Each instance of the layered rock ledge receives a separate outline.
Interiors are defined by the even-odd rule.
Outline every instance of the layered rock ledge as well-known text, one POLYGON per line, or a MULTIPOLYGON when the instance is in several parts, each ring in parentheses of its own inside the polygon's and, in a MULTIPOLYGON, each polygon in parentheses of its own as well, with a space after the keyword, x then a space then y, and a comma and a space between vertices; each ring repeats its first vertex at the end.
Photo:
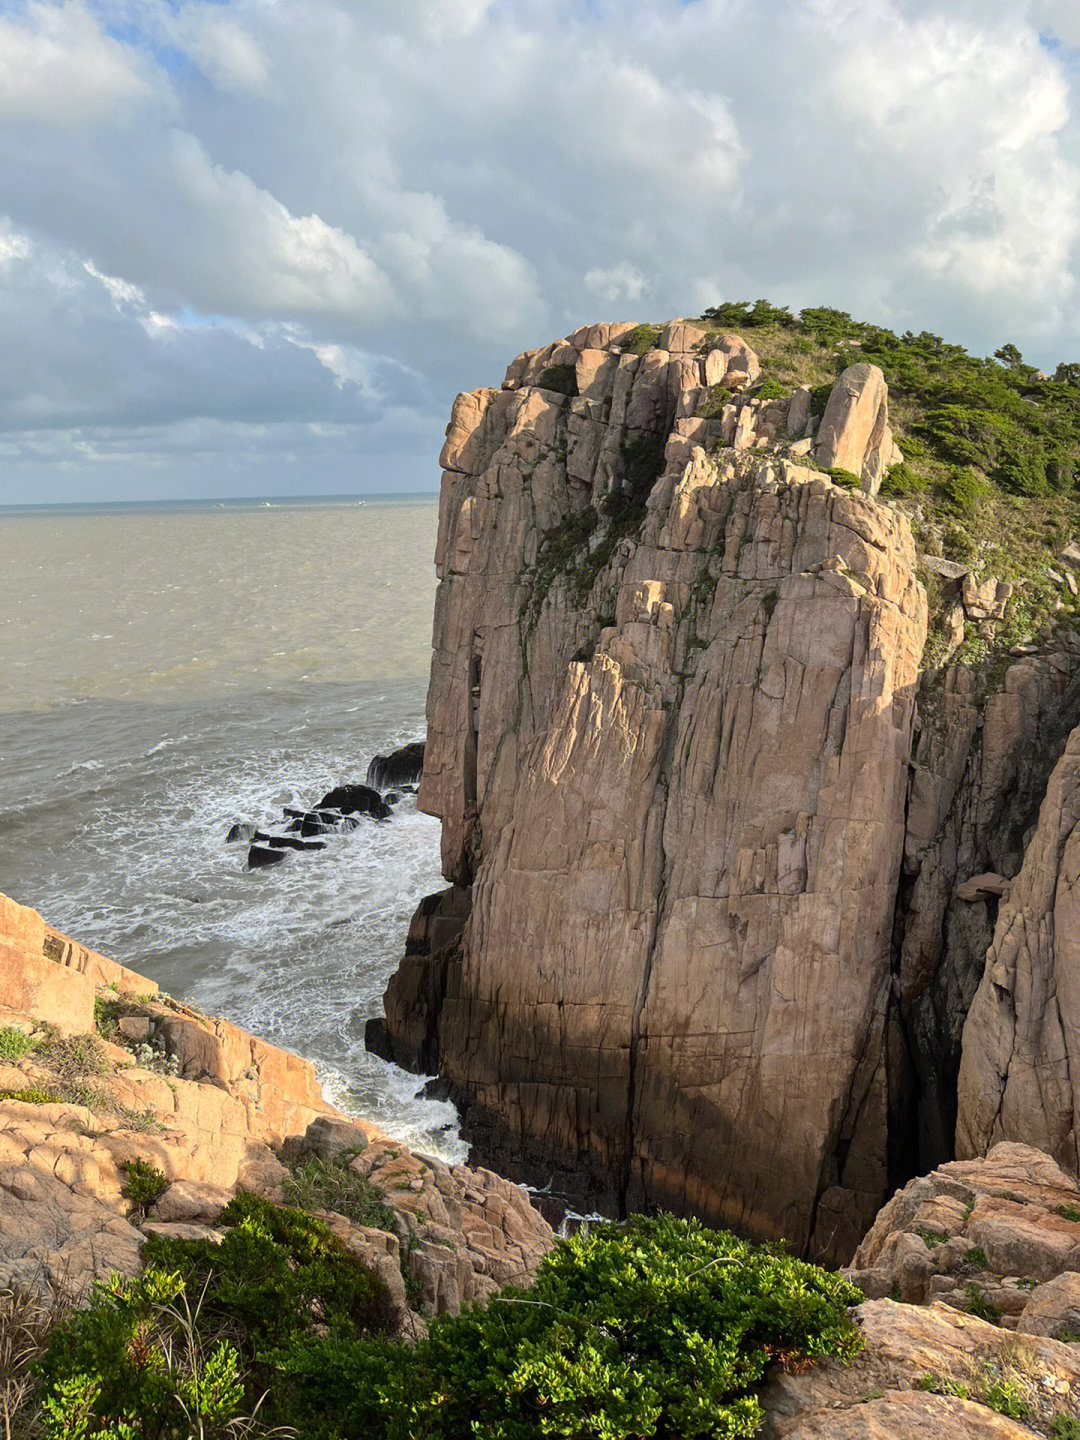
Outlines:
POLYGON ((401 1327, 414 1329, 424 1315, 454 1311, 511 1280, 527 1282, 552 1242, 552 1232, 521 1189, 487 1170, 472 1170, 416 1154, 369 1123, 343 1115, 325 1102, 310 1063, 160 994, 155 984, 53 930, 34 912, 0 895, 0 1040, 9 1059, 0 1061, 0 1288, 36 1288, 83 1294, 92 1280, 139 1270, 142 1239, 152 1233, 215 1238, 214 1221, 239 1187, 280 1201, 292 1170, 306 1162, 340 1163, 369 1185, 393 1224, 361 1226, 338 1214, 322 1212, 349 1246, 386 1278, 401 1327), (132 1161, 159 1171, 163 1191, 145 1211, 126 1198, 132 1161))

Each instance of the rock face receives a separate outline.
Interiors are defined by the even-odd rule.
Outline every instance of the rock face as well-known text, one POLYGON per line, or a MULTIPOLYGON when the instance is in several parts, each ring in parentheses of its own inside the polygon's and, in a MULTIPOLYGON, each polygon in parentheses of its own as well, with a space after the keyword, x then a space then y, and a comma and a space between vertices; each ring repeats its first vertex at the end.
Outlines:
POLYGON ((877 366, 861 363, 846 369, 831 394, 816 434, 815 460, 824 469, 843 469, 858 476, 869 494, 876 495, 887 468, 899 459, 888 420, 887 388, 883 374, 877 366))
POLYGON ((471 1131, 498 1166, 526 1166, 612 1209, 660 1205, 761 1234, 781 1234, 818 1255, 849 1253, 887 1191, 897 1049, 891 942, 925 605, 906 522, 898 514, 781 457, 737 453, 774 444, 794 403, 745 398, 757 361, 736 336, 703 357, 698 333, 683 325, 660 335, 677 349, 620 355, 617 334, 598 326, 512 363, 503 388, 458 397, 447 434, 437 559, 440 574, 421 807, 442 816, 444 872, 471 901, 447 948, 410 957, 388 992, 385 1048, 404 1061, 434 1060, 466 1106, 471 1131), (537 384, 552 365, 574 366, 576 398, 537 384), (743 400, 704 419, 713 383, 743 400))
POLYGON ((928 1432, 948 1436, 1022 1437, 1071 1432, 1064 1422, 1080 1420, 1080 1275, 1075 1268, 1080 1251, 1080 1188, 1048 1156, 1028 1146, 1000 1142, 985 1159, 950 1163, 910 1183, 887 1203, 860 1246, 849 1275, 869 1296, 855 1313, 866 1347, 848 1368, 828 1361, 798 1374, 773 1373, 763 1392, 766 1437, 818 1437, 822 1440, 914 1440, 928 1432))
POLYGON ((238 1186, 281 1200, 290 1166, 341 1155, 355 1173, 369 1182, 394 1214, 394 1228, 384 1231, 356 1225, 338 1214, 325 1216, 348 1244, 386 1277, 406 1329, 416 1321, 406 1302, 405 1275, 415 1282, 426 1315, 456 1310, 510 1280, 527 1282, 552 1242, 552 1231, 518 1187, 491 1173, 416 1155, 369 1123, 345 1117, 325 1103, 310 1063, 158 994, 155 984, 47 928, 37 915, 0 895, 0 1031, 45 1035, 45 1044, 0 1067, 0 1287, 60 1288, 77 1294, 112 1270, 131 1274, 139 1268, 142 1240, 147 1233, 216 1235, 211 1226, 238 1186), (170 1184, 145 1217, 124 1198, 124 1164, 137 1159, 159 1171, 170 1184), (58 1072, 42 1022, 57 1024, 75 1040, 58 1072), (94 999, 100 1021, 116 1009, 114 1041, 94 1034, 94 999))
POLYGON ((977 1154, 996 1139, 1023 1134, 1074 1172, 1080 1163, 1077 1123, 1080 1086, 1076 1064, 1080 1050, 1080 800, 1080 729, 1073 731, 1051 776, 1034 834, 1007 899, 1002 903, 983 975, 966 1021, 960 1077, 958 1147, 961 1154, 977 1154))

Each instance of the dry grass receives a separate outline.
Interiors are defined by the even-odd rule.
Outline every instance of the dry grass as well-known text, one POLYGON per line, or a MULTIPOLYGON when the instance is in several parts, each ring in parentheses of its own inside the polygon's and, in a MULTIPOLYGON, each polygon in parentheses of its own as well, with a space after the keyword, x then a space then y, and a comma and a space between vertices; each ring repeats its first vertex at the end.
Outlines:
POLYGON ((73 1304, 71 1296, 64 1291, 15 1287, 0 1292, 0 1435, 3 1440, 33 1440, 40 1432, 40 1415, 32 1372, 33 1364, 45 1350, 51 1328, 70 1314, 73 1304))

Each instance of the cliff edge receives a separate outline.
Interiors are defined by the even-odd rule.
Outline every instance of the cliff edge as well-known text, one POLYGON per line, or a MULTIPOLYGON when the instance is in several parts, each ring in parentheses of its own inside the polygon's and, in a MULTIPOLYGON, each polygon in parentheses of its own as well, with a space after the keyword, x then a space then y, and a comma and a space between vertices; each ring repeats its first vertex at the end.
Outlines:
MULTIPOLYGON (((659 1206, 758 1236, 785 1235, 800 1251, 831 1260, 847 1258, 892 1187, 952 1156, 962 1026, 1049 775, 1079 714, 1075 633, 995 650, 992 681, 964 653, 1009 633, 1014 586, 971 564, 916 551, 911 523, 930 552, 922 513, 874 497, 900 455, 890 426, 888 389, 878 365, 850 363, 830 387, 776 386, 745 339, 677 322, 664 328, 594 325, 512 361, 501 386, 457 397, 443 448, 433 655, 421 807, 441 817, 446 892, 423 903, 369 1043, 408 1066, 439 1072, 464 1110, 467 1131, 486 1160, 616 1214, 659 1206), (928 588, 932 589, 932 666, 928 667, 928 588)), ((999 1126, 992 1138, 1027 1138, 999 1126)))

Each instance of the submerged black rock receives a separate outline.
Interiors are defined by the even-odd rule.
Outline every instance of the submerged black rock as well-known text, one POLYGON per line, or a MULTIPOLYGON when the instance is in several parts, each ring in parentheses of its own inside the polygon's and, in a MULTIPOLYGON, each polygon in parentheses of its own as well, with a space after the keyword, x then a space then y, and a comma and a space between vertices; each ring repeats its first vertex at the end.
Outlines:
POLYGON ((247 868, 252 869, 268 867, 279 863, 285 860, 287 856, 284 850, 265 847, 261 845, 254 844, 249 847, 247 862, 247 868))
POLYGON ((391 810, 377 791, 366 785, 354 784, 337 787, 329 792, 318 802, 317 809, 333 808, 348 814, 365 813, 372 815, 376 819, 384 819, 390 816, 391 810))
POLYGON ((376 755, 369 764, 365 783, 380 790, 418 784, 423 768, 425 741, 419 740, 410 743, 387 755, 376 755))
POLYGON ((249 823, 239 822, 232 825, 226 837, 226 843, 245 842, 250 842, 254 837, 256 827, 249 823))

